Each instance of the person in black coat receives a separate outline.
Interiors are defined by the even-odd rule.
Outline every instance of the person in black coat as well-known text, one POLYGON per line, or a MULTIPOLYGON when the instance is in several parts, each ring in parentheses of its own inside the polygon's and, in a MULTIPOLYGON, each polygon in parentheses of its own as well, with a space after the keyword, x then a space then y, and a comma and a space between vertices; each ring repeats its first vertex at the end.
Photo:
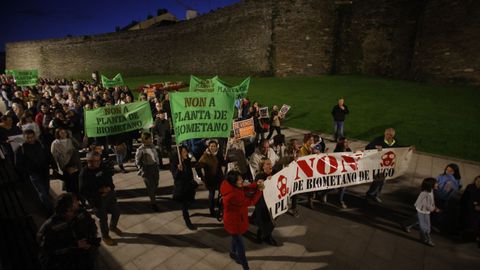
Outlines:
MULTIPOLYGON (((267 206, 263 194, 255 206, 254 212, 252 215, 254 223, 258 226, 257 235, 257 243, 265 242, 270 245, 274 246, 278 245, 276 241, 272 236, 273 231, 275 226, 273 222, 269 211, 267 206)), ((273 169, 272 162, 267 158, 262 158, 259 165, 259 171, 255 177, 255 182, 259 180, 270 181, 268 178, 273 175, 273 169)))
POLYGON ((198 185, 193 178, 193 173, 190 159, 188 156, 188 150, 185 146, 180 146, 179 150, 181 162, 179 162, 178 156, 172 156, 171 160, 170 167, 171 172, 174 179, 174 184, 173 199, 178 202, 182 204, 182 209, 183 217, 187 227, 191 230, 196 230, 196 226, 192 224, 190 219, 189 208, 194 201, 196 192, 196 189, 198 185))
POLYGON ((350 113, 349 112, 348 108, 344 103, 344 98, 339 98, 338 103, 338 104, 334 106, 331 113, 333 117, 334 125, 334 132, 335 140, 336 142, 338 138, 343 137, 344 137, 344 123, 346 115, 350 113))
MULTIPOLYGON (((385 148, 393 148, 400 147, 397 140, 395 138, 395 129, 391 128, 387 128, 384 133, 384 136, 377 137, 368 144, 365 149, 368 150, 376 149, 380 151, 385 148)), ((382 200, 380 198, 380 194, 384 184, 385 184, 385 175, 378 175, 371 184, 369 189, 366 194, 366 199, 372 199, 378 203, 382 203, 382 200)))
POLYGON ((80 207, 78 200, 74 194, 70 193, 60 194, 56 204, 55 213, 42 225, 37 234, 37 240, 39 244, 39 258, 43 269, 56 270, 70 269, 75 270, 81 270, 94 269, 96 264, 100 240, 97 236, 97 228, 94 220, 86 210, 80 207))
POLYGON ((19 170, 24 171, 27 175, 38 194, 40 200, 44 207, 50 214, 53 213, 53 204, 49 193, 50 187, 49 170, 50 166, 53 162, 49 149, 47 148, 38 140, 34 131, 30 129, 24 131, 25 142, 18 148, 15 157, 15 164, 19 170))
POLYGON ((104 168, 101 164, 101 157, 99 153, 92 151, 87 154, 87 166, 83 168, 79 176, 80 184, 80 192, 96 210, 96 214, 99 220, 102 237, 105 244, 110 245, 114 245, 117 243, 109 236, 109 231, 113 231, 117 235, 122 235, 122 231, 117 226, 120 215, 120 211, 117 204, 117 200, 114 187, 111 170, 104 168), (108 218, 107 213, 111 213, 110 226, 108 226, 108 218))
POLYGON ((473 231, 476 235, 476 240, 480 249, 480 175, 474 179, 473 183, 469 184, 466 188, 461 198, 461 215, 462 225, 464 232, 469 232, 473 231))

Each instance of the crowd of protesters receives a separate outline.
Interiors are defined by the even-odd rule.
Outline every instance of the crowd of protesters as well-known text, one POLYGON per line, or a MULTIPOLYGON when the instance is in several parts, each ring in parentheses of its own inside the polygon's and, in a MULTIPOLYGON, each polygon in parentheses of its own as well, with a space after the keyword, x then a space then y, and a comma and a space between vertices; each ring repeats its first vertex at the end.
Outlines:
MULTIPOLYGON (((116 171, 126 173, 124 163, 133 159, 146 186, 145 194, 149 199, 153 211, 159 211, 156 199, 160 170, 167 169, 163 165, 163 158, 169 158, 169 168, 174 180, 173 199, 180 205, 186 226, 192 230, 198 229, 190 220, 189 209, 195 200, 196 190, 201 179, 208 191, 208 207, 211 215, 217 217, 221 208, 225 228, 232 236, 231 257, 248 270, 248 264, 245 254, 245 247, 241 236, 248 228, 247 206, 255 204, 255 211, 249 221, 258 227, 256 238, 259 243, 278 245, 272 234, 276 223, 271 217, 262 194, 264 183, 274 174, 300 157, 309 155, 329 152, 323 138, 315 134, 305 134, 302 142, 292 138, 287 144, 280 128, 283 117, 275 105, 268 117, 261 116, 259 103, 245 98, 236 102, 238 120, 253 118, 256 137, 238 140, 232 134, 228 140, 221 138, 211 138, 188 140, 177 148, 173 147, 170 100, 168 90, 155 90, 153 96, 141 92, 138 99, 150 101, 154 123, 150 132, 133 131, 113 136, 89 138, 84 133, 84 110, 134 102, 134 94, 126 87, 103 88, 94 77, 94 81, 54 79, 40 79, 36 86, 19 88, 9 76, 1 75, 1 98, 8 110, 0 116, 0 147, 6 158, 23 170, 19 170, 33 185, 45 210, 52 215, 39 232, 42 259, 49 269, 66 269, 80 258, 87 258, 82 269, 89 269, 101 239, 106 245, 116 245, 115 240, 110 237, 110 231, 120 236, 124 233, 117 227, 122 210, 118 207, 113 178, 116 171), (66 194, 61 195, 54 206, 49 192, 51 176, 62 180, 66 194), (101 238, 97 238, 97 229, 89 214, 94 213, 99 219, 101 238), (25 142, 15 145, 13 138, 22 134, 25 142), (142 144, 134 152, 134 143, 139 138, 142 144), (86 164, 82 165, 81 152, 86 152, 86 164), (58 231, 57 223, 67 224, 58 231), (110 159, 110 154, 115 154, 115 160, 110 159), (107 214, 111 214, 110 223, 107 214)), ((415 204, 418 214, 405 228, 409 231, 416 224, 420 225, 422 239, 426 244, 434 246, 430 235, 430 213, 432 213, 432 224, 440 227, 444 224, 453 198, 458 195, 462 187, 460 171, 456 164, 449 164, 437 179, 429 178, 422 183, 420 196, 415 204)), ((461 217, 459 225, 463 232, 473 232, 480 242, 480 175, 465 190, 461 199, 461 217)), ((332 110, 336 146, 333 152, 352 152, 344 135, 344 122, 349 111, 342 97, 332 110)), ((300 214, 298 205, 299 197, 306 196, 306 207, 314 208, 315 199, 327 204, 329 190, 292 196, 289 213, 297 218, 300 214)), ((385 133, 368 144, 366 149, 380 149, 399 147, 394 128, 387 128, 385 133)), ((367 200, 382 203, 380 195, 386 179, 380 174, 372 183, 366 195, 367 200)), ((346 188, 339 188, 338 193, 338 203, 341 208, 348 208, 345 198, 346 188)))

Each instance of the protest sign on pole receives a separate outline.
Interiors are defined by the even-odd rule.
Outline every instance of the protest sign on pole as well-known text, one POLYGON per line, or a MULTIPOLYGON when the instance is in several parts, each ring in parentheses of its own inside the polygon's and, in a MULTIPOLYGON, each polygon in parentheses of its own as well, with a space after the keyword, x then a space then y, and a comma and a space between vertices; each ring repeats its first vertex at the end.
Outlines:
POLYGON ((218 79, 218 75, 210 79, 202 79, 192 75, 190 77, 189 91, 192 92, 212 92, 214 91, 213 82, 214 79, 218 79))
POLYGON ((254 123, 253 118, 248 118, 250 119, 239 121, 234 121, 233 124, 234 137, 237 139, 241 139, 247 137, 255 136, 256 134, 254 128, 254 123))
POLYGON ((88 137, 98 137, 122 133, 134 130, 151 128, 153 121, 151 109, 148 101, 140 101, 138 102, 130 103, 119 105, 101 107, 97 109, 85 111, 85 131, 88 137))
POLYGON ((195 138, 229 137, 231 131, 234 108, 234 100, 232 94, 225 94, 202 92, 173 92, 170 97, 173 124, 177 143, 190 139, 195 138))
POLYGON ((6 68, 5 73, 5 75, 9 75, 13 76, 14 74, 14 70, 7 70, 6 68))
POLYGON ((278 117, 284 118, 288 111, 290 110, 291 106, 284 104, 283 105, 280 110, 278 115, 280 116, 278 117))
POLYGON ((102 75, 101 74, 101 79, 103 87, 105 88, 109 88, 119 86, 125 86, 125 84, 123 78, 119 72, 114 78, 110 80, 106 76, 102 75))
POLYGON ((31 86, 36 84, 38 79, 38 70, 5 70, 7 75, 12 75, 14 78, 15 82, 17 86, 31 86))
POLYGON ((269 118, 269 116, 268 107, 261 107, 263 108, 259 108, 259 118, 269 118))
POLYGON ((217 77, 214 77, 213 79, 212 77, 214 92, 227 93, 233 93, 235 99, 241 99, 247 97, 249 87, 250 83, 250 77, 246 78, 243 82, 236 86, 231 86, 217 77))
POLYGON ((367 150, 355 153, 348 152, 340 153, 333 153, 304 156, 291 163, 286 167, 265 182, 265 188, 263 195, 268 208, 273 218, 274 218, 288 211, 290 197, 297 194, 349 186, 372 182, 375 177, 382 174, 388 179, 392 179, 400 176, 404 174, 408 168, 413 151, 409 148, 388 148, 381 151, 375 150, 367 150))

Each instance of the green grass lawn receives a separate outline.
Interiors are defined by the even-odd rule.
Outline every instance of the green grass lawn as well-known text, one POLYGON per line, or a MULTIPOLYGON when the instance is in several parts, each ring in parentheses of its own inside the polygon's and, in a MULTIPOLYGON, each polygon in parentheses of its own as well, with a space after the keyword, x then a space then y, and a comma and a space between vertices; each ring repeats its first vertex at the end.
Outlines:
MULTIPOLYGON (((282 125, 316 131, 333 133, 331 110, 336 103, 338 97, 344 97, 350 113, 345 122, 345 136, 368 141, 377 136, 382 135, 385 127, 395 127, 396 136, 400 143, 406 145, 416 145, 416 150, 471 160, 480 161, 480 105, 480 88, 448 85, 442 86, 395 80, 357 76, 323 76, 308 78, 253 78, 249 90, 250 100, 267 106, 287 104, 292 107, 282 125)), ((130 88, 135 88, 143 84, 169 80, 173 81, 180 80, 188 82, 189 76, 146 76, 144 77, 131 77, 125 79, 130 88)), ((239 83, 244 78, 236 77, 220 77, 228 82, 239 83)))

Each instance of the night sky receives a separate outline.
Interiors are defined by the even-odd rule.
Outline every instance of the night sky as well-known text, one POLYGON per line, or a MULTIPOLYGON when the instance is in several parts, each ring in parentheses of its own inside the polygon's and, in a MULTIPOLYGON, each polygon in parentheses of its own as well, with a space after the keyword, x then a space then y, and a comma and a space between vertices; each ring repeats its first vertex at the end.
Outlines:
POLYGON ((10 42, 64 37, 68 35, 78 36, 114 32, 116 26, 124 27, 133 20, 140 21, 145 20, 149 14, 155 16, 158 8, 164 8, 175 15, 180 20, 185 19, 186 10, 179 2, 203 14, 215 9, 239 2, 239 0, 183 0, 179 1, 171 0, 139 0, 131 1, 97 0, 79 0, 75 1, 61 0, 46 1, 36 0, 5 1, 0 7, 0 51, 5 51, 5 43, 10 42))

